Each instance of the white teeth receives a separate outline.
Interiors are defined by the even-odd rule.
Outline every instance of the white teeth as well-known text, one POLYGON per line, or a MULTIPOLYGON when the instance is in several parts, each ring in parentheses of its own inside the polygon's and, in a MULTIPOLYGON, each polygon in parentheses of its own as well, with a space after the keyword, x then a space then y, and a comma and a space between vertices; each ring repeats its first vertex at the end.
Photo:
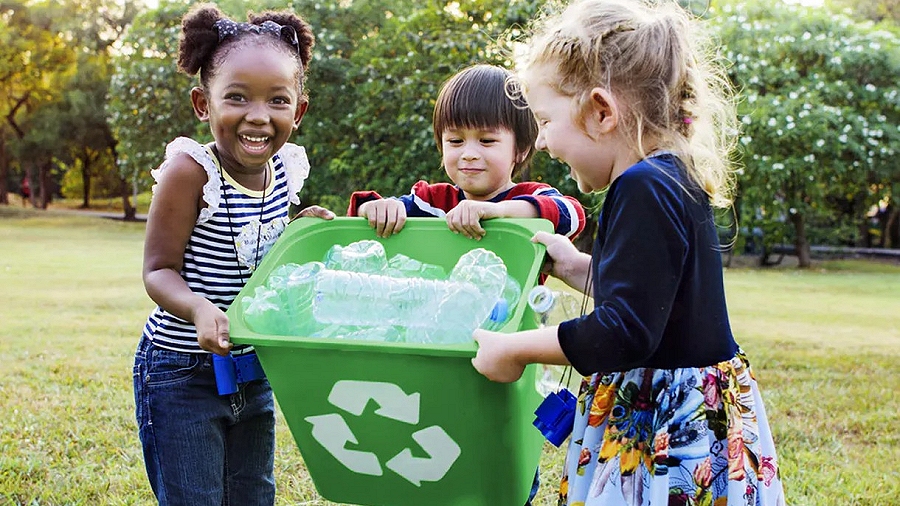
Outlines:
POLYGON ((268 137, 259 137, 241 136, 245 139, 250 142, 263 142, 267 141, 268 137))

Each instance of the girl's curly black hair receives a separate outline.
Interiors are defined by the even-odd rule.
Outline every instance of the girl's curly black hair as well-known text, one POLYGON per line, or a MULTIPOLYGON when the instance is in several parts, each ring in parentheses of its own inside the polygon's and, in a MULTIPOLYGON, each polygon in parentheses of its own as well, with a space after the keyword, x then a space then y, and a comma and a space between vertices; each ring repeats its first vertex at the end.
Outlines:
POLYGON ((230 49, 250 40, 256 42, 265 41, 288 52, 299 61, 297 76, 298 87, 302 90, 315 41, 309 24, 290 10, 276 11, 266 11, 258 14, 248 13, 248 24, 261 25, 268 20, 284 27, 292 27, 297 36, 297 47, 281 38, 264 31, 240 30, 234 35, 221 39, 219 32, 215 26, 216 22, 228 18, 214 4, 204 3, 193 7, 182 19, 182 32, 179 46, 178 69, 191 76, 200 73, 200 85, 208 89, 208 82, 230 49))

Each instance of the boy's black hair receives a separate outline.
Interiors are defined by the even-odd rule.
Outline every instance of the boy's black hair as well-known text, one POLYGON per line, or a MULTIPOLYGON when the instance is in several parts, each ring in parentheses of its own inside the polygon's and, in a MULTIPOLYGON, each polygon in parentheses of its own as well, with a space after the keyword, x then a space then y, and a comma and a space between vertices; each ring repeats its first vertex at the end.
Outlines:
POLYGON ((314 43, 314 37, 308 23, 291 11, 266 11, 258 14, 248 13, 248 25, 259 25, 269 21, 285 27, 291 27, 296 34, 296 41, 289 43, 283 39, 258 30, 240 30, 233 36, 222 38, 216 26, 217 21, 229 19, 212 3, 202 3, 194 6, 182 19, 182 32, 179 46, 178 69, 191 76, 200 73, 200 85, 207 90, 209 82, 227 52, 225 48, 232 47, 238 42, 254 37, 260 40, 271 41, 274 46, 290 52, 299 62, 297 80, 301 95, 314 43))
POLYGON ((538 132, 538 127, 531 111, 522 99, 512 99, 507 92, 509 80, 512 75, 510 71, 497 66, 480 64, 465 68, 444 83, 436 101, 433 116, 433 130, 438 149, 442 153, 442 135, 445 130, 452 128, 490 128, 505 127, 513 133, 516 145, 516 155, 524 154, 522 161, 515 164, 512 175, 516 176, 529 165, 534 152, 534 146, 538 132))

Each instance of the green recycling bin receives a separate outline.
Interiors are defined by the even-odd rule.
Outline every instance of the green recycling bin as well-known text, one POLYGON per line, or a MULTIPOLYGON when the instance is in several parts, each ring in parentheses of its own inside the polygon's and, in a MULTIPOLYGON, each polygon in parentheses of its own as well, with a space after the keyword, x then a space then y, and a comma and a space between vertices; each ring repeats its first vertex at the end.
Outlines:
MULTIPOLYGON (((486 236, 479 242, 451 232, 443 219, 409 218, 402 232, 387 239, 377 238, 365 218, 337 218, 331 221, 303 217, 290 223, 228 311, 232 342, 253 345, 318 492, 332 502, 378 506, 521 506, 527 498, 545 439, 533 425, 534 411, 542 400, 535 389, 536 365, 529 366, 520 381, 509 384, 490 382, 470 365, 476 351, 476 343, 438 345, 341 340, 256 334, 246 326, 238 301, 264 283, 274 268, 286 264, 320 261, 334 244, 345 246, 360 239, 381 241, 389 258, 398 253, 451 270, 461 255, 479 246, 500 255, 510 273, 521 285, 525 295, 537 284, 545 248, 530 241, 535 231, 553 231, 550 221, 539 219, 497 219, 484 222, 486 236)), ((501 332, 535 328, 534 318, 524 294, 501 332)))

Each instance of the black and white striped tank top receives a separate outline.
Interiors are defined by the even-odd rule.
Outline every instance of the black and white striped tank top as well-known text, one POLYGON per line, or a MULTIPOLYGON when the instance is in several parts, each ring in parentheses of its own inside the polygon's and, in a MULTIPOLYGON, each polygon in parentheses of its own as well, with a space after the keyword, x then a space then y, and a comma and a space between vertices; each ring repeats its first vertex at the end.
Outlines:
MULTIPOLYGON (((206 298, 225 312, 251 275, 252 271, 283 231, 288 221, 288 210, 291 202, 300 203, 297 194, 308 172, 308 164, 302 147, 287 144, 288 156, 284 156, 285 148, 269 161, 269 184, 265 192, 249 190, 236 182, 226 173, 220 171, 211 151, 193 141, 181 138, 184 150, 172 149, 175 140, 167 149, 167 160, 179 152, 187 152, 201 164, 207 172, 210 181, 204 186, 204 197, 207 207, 198 219, 185 249, 181 275, 192 291, 206 298), (293 162, 296 166, 287 171, 285 164, 293 162)), ((143 334, 157 346, 172 350, 193 353, 207 353, 199 347, 194 325, 173 315, 157 306, 146 321, 143 334)), ((164 176, 165 164, 153 174, 158 179, 164 176)))

